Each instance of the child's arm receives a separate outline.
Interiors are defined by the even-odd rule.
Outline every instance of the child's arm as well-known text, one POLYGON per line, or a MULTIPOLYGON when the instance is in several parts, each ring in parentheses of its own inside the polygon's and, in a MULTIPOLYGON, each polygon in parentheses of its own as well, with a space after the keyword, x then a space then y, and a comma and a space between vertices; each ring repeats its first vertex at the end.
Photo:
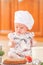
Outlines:
POLYGON ((9 33, 8 36, 9 41, 8 46, 11 47, 15 47, 16 44, 14 40, 14 35, 16 35, 12 32, 13 33, 9 33))
POLYGON ((28 35, 30 35, 30 39, 31 47, 36 46, 36 42, 37 43, 34 38, 35 35, 34 32, 32 32, 28 35))
POLYGON ((32 47, 35 47, 37 42, 36 42, 34 38, 32 40, 32 47))
POLYGON ((8 45, 10 48, 15 47, 16 44, 14 40, 10 40, 8 44, 8 45))

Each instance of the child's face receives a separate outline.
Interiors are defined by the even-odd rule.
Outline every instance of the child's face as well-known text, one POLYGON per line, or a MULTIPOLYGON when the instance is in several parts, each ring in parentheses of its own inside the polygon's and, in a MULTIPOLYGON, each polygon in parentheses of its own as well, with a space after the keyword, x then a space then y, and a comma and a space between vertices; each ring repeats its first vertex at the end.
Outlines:
POLYGON ((28 30, 28 28, 23 24, 19 23, 15 23, 15 32, 19 34, 23 34, 27 32, 28 30))

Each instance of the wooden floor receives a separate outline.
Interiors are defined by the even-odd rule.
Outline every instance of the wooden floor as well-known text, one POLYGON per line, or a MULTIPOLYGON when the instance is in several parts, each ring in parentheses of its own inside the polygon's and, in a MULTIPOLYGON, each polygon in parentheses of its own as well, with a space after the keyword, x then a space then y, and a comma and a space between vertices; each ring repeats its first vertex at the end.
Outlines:
POLYGON ((43 37, 35 37, 35 41, 36 40, 40 42, 43 42, 43 37))
POLYGON ((8 39, 8 35, 0 35, 0 40, 7 40, 8 39))

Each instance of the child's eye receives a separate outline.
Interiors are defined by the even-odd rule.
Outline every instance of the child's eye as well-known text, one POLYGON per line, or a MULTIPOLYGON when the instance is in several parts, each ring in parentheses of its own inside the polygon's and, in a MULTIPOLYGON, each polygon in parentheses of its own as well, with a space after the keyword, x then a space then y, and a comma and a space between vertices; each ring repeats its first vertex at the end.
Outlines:
POLYGON ((23 29, 23 27, 20 28, 23 29))
POLYGON ((18 28, 17 26, 16 28, 18 28))

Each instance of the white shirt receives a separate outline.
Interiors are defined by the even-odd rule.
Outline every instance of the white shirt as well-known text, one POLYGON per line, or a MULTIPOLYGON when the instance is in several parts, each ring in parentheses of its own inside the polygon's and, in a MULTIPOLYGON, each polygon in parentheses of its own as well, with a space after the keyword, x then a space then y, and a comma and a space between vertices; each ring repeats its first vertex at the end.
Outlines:
MULTIPOLYGON (((34 35, 31 33, 27 33, 19 35, 14 32, 15 33, 9 33, 8 36, 9 39, 14 39, 15 43, 16 41, 16 46, 12 48, 11 47, 9 53, 11 51, 13 54, 18 53, 20 53, 25 56, 26 55, 31 55, 31 48, 33 43, 32 40, 34 35)), ((12 44, 12 43, 11 42, 11 44, 12 44)), ((9 45, 10 45, 10 44, 9 43, 9 45)))

